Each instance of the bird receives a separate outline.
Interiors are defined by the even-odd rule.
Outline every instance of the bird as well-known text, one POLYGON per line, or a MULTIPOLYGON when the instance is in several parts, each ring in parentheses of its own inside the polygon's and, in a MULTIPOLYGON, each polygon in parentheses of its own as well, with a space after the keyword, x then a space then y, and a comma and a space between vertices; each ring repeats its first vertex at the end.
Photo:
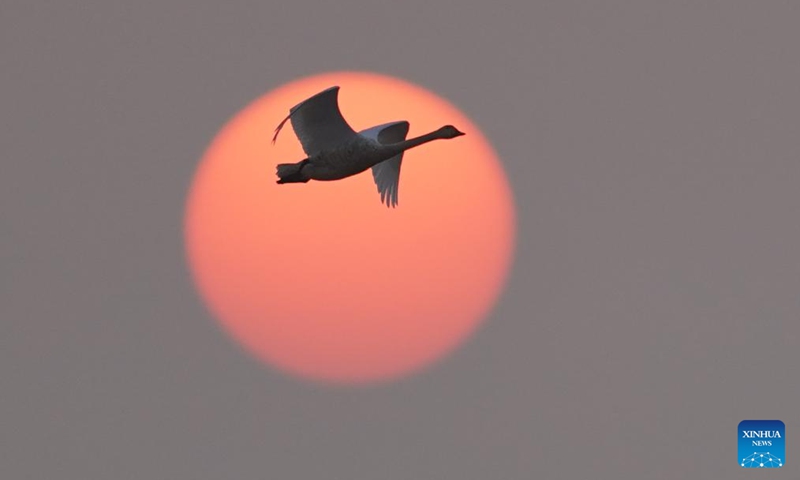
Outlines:
POLYGON ((406 121, 395 121, 375 126, 358 132, 354 131, 341 114, 338 103, 339 86, 332 86, 310 97, 291 108, 289 113, 275 129, 272 144, 276 143, 278 135, 286 122, 290 120, 294 131, 307 157, 299 162, 278 164, 276 170, 278 184, 305 183, 311 180, 324 181, 338 180, 359 174, 370 168, 382 202, 389 208, 398 206, 398 191, 401 163, 405 151, 435 140, 456 138, 465 134, 452 125, 446 125, 429 133, 406 140, 410 124, 406 121))

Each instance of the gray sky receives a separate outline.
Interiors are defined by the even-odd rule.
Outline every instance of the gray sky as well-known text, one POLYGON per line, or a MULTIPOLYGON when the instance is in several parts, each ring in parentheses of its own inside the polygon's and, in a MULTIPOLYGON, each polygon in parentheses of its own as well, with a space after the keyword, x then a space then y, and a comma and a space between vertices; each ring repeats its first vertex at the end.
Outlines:
POLYGON ((797 444, 800 287, 800 189, 799 3, 787 1, 552 1, 508 3, 468 1, 212 2, 6 2, 0 6, 0 261, 0 380, 0 477, 42 479, 577 479, 751 478, 752 473, 737 466, 736 427, 741 419, 781 419, 787 424, 787 464, 775 478, 797 478, 800 466, 797 444), (185 194, 199 157, 219 127, 244 105, 271 88, 307 74, 344 69, 370 70, 409 79, 450 99, 482 127, 502 158, 515 191, 519 221, 516 259, 507 290, 483 328, 455 354, 419 375, 385 386, 331 389, 290 379, 255 362, 223 334, 197 297, 184 264, 182 221, 185 194))

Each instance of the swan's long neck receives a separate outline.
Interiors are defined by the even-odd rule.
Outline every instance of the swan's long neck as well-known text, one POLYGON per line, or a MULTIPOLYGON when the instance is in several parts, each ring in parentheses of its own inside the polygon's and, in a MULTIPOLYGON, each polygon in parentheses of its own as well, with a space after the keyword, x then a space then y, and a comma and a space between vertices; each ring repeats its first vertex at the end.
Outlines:
POLYGON ((397 148, 396 149, 401 152, 421 145, 429 142, 435 140, 444 138, 439 130, 437 130, 432 132, 413 138, 400 142, 387 145, 389 147, 397 148))

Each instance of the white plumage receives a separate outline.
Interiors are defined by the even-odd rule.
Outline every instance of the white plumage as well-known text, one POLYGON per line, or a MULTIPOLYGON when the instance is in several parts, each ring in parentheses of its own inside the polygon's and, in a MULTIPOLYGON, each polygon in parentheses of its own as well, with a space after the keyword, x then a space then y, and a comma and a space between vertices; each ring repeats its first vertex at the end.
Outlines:
POLYGON ((434 140, 455 138, 464 134, 452 126, 448 125, 424 135, 406 140, 410 124, 405 121, 397 121, 376 126, 356 133, 344 119, 338 107, 338 86, 333 86, 311 97, 291 108, 289 115, 277 126, 273 139, 273 144, 286 121, 290 120, 296 135, 308 157, 300 162, 289 164, 281 164, 277 166, 278 183, 305 183, 311 180, 328 181, 342 179, 372 168, 373 178, 383 201, 387 206, 395 207, 398 203, 398 190, 400 170, 404 151, 434 140))

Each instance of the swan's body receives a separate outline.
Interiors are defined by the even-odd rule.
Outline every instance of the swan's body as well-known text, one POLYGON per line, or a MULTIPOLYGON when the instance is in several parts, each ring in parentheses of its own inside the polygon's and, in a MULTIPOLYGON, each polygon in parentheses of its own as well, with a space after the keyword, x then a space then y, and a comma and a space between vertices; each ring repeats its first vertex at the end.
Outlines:
POLYGON ((359 135, 330 150, 324 150, 308 158, 307 163, 300 172, 303 178, 309 180, 329 181, 342 179, 362 172, 394 156, 396 153, 386 149, 376 141, 359 135))
POLYGON ((397 206, 399 176, 403 153, 407 150, 434 140, 454 138, 464 134, 453 127, 448 125, 428 134, 406 140, 410 123, 403 121, 387 123, 356 133, 342 117, 337 100, 339 87, 331 87, 311 97, 292 108, 289 114, 276 129, 273 143, 287 120, 291 120, 293 128, 308 158, 293 164, 281 164, 277 166, 278 183, 305 183, 310 180, 327 181, 337 180, 358 174, 371 168, 382 201, 388 206, 397 206))

